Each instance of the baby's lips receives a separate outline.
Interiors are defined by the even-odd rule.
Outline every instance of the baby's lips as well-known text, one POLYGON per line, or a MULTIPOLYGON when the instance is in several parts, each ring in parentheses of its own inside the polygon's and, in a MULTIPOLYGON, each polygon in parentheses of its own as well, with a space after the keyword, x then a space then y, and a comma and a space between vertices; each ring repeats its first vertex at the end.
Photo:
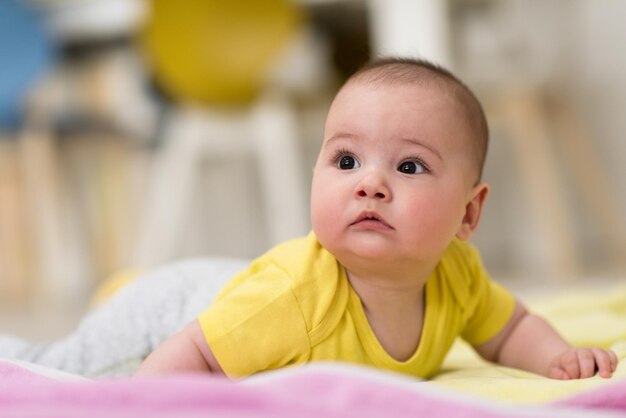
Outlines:
POLYGON ((365 211, 360 214, 357 218, 351 225, 354 225, 362 221, 367 220, 373 220, 377 221, 381 223, 385 226, 390 229, 394 229, 384 218, 377 213, 372 211, 365 211))

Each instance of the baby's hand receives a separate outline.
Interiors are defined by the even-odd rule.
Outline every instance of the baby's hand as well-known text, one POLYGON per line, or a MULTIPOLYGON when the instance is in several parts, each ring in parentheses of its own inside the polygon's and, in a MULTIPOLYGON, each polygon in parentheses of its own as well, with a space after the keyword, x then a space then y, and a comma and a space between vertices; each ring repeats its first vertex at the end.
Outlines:
POLYGON ((609 378, 616 369, 618 361, 616 354, 612 351, 598 348, 570 348, 553 359, 548 368, 548 377, 554 379, 566 380, 571 379, 587 378, 593 376, 597 371, 602 378, 609 378))

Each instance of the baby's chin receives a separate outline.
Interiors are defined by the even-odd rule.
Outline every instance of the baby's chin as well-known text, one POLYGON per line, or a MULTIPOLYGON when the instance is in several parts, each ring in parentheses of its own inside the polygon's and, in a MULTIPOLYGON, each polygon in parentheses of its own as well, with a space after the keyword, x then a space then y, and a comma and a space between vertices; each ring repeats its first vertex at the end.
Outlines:
POLYGON ((397 250, 387 245, 369 242, 361 242, 357 244, 348 245, 332 250, 330 250, 341 263, 346 266, 350 264, 358 264, 362 266, 379 266, 397 262, 399 254, 397 250))
POLYGON ((431 268, 436 265, 442 254, 438 252, 431 254, 431 249, 426 247, 410 251, 406 248, 398 248, 397 246, 389 245, 389 242, 382 242, 375 240, 359 240, 355 242, 344 243, 341 247, 327 248, 337 259, 341 264, 349 270, 374 271, 419 270, 426 267, 431 268))

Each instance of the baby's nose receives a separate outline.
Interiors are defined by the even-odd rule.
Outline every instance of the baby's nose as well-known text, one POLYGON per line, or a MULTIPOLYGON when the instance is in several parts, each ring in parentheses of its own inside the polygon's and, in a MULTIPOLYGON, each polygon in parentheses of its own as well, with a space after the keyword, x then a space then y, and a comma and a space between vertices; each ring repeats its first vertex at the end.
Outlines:
POLYGON ((357 198, 371 198, 383 200, 388 200, 391 196, 391 192, 384 179, 381 175, 374 173, 366 176, 360 181, 355 190, 355 194, 357 198))
POLYGON ((369 193, 365 188, 361 188, 361 189, 357 191, 358 196, 361 197, 365 197, 372 196, 376 198, 384 199, 387 195, 383 192, 378 191, 376 192, 370 190, 369 193))

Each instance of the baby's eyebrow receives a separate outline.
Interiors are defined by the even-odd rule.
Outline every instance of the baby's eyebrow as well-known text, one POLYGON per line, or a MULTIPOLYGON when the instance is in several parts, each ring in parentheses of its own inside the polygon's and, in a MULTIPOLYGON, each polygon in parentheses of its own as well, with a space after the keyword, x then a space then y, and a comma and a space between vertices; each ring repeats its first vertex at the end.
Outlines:
POLYGON ((350 133, 342 132, 340 132, 335 134, 329 138, 325 141, 327 145, 331 141, 342 139, 358 139, 358 136, 354 134, 350 133))
POLYGON ((402 138, 402 141, 408 142, 419 146, 425 148, 435 155, 435 156, 441 160, 443 159, 441 155, 438 150, 420 140, 416 138, 406 137, 408 138, 402 138))

